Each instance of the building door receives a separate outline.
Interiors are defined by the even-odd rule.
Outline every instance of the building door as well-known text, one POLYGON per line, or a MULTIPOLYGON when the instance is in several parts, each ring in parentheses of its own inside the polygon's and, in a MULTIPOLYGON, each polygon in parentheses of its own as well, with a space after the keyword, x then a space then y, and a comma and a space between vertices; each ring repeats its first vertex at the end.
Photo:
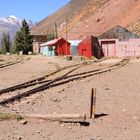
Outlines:
POLYGON ((115 41, 102 41, 101 44, 104 56, 107 57, 115 57, 116 55, 115 41))
POLYGON ((82 56, 86 56, 86 52, 87 50, 86 49, 82 49, 82 56))

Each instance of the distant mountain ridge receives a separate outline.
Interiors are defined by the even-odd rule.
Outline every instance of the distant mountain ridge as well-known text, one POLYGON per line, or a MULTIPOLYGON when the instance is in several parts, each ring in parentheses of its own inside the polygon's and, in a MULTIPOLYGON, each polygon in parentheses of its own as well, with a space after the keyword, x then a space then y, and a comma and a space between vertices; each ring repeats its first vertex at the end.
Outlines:
MULTIPOLYGON (((5 17, 0 17, 0 41, 2 36, 2 35, 4 32, 9 33, 12 40, 13 40, 16 33, 20 28, 22 24, 22 19, 20 19, 17 17, 13 15, 5 17)), ((30 29, 33 25, 33 23, 31 21, 27 20, 26 20, 28 24, 30 27, 30 29)))

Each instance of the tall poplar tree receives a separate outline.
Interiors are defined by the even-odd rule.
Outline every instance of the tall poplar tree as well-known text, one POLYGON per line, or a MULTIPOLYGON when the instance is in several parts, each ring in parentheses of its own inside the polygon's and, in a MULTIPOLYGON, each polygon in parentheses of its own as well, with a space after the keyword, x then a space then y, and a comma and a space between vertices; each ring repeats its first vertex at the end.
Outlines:
POLYGON ((9 54, 10 51, 12 42, 11 42, 9 33, 3 33, 2 38, 0 44, 0 51, 2 54, 6 54, 8 52, 9 54))

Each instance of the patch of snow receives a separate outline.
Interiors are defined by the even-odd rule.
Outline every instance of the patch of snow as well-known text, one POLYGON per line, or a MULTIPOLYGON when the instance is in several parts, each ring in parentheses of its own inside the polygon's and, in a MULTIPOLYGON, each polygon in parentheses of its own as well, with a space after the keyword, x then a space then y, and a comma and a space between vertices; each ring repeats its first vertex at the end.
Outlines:
MULTIPOLYGON (((7 24, 19 26, 21 26, 22 22, 22 19, 19 18, 13 15, 9 15, 11 16, 4 17, 0 17, 0 22, 7 24)), ((29 26, 31 27, 33 25, 31 21, 26 20, 29 26)))

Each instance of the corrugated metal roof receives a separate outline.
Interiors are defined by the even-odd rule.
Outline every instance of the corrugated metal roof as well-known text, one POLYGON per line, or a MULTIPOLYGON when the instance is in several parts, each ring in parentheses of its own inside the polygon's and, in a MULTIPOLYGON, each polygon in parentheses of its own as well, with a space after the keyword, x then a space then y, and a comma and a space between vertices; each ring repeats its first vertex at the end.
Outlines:
POLYGON ((56 44, 59 40, 60 39, 55 39, 44 43, 40 45, 41 47, 46 46, 53 45, 51 44, 56 44))
MULTIPOLYGON (((63 38, 57 38, 59 39, 54 39, 50 41, 44 43, 40 45, 41 47, 48 46, 54 46, 61 41, 63 40, 67 41, 63 38)), ((66 42, 71 43, 69 41, 66 42)))
POLYGON ((71 46, 78 46, 79 43, 83 41, 81 40, 69 40, 67 41, 71 43, 71 46))
POLYGON ((118 39, 124 41, 122 40, 126 40, 134 38, 140 38, 140 36, 126 29, 125 28, 118 25, 116 26, 102 34, 103 35, 98 36, 99 39, 118 39))

